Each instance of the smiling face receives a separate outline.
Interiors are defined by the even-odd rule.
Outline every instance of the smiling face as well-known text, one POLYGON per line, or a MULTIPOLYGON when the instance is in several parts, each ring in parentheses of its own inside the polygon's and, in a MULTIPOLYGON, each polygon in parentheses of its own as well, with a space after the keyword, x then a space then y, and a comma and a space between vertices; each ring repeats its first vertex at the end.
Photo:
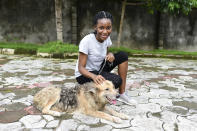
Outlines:
POLYGON ((100 42, 102 42, 107 39, 110 34, 111 34, 112 30, 112 23, 110 19, 106 18, 101 18, 103 19, 98 19, 97 24, 96 26, 95 24, 95 31, 97 32, 96 35, 96 39, 100 42))

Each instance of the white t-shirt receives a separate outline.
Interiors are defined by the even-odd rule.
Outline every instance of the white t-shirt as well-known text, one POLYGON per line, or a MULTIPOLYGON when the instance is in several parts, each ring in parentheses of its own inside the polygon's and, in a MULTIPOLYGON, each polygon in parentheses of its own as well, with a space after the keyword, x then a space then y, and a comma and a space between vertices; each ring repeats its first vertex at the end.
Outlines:
MULTIPOLYGON (((111 46, 112 44, 110 37, 108 37, 105 41, 101 43, 98 41, 93 33, 86 35, 81 41, 79 45, 79 52, 81 52, 87 55, 88 55, 87 62, 86 61, 86 66, 85 68, 89 71, 99 71, 101 65, 106 56, 107 52, 107 47, 111 46)), ((75 70, 75 77, 77 77, 81 75, 78 69, 78 59, 77 62, 75 70)))

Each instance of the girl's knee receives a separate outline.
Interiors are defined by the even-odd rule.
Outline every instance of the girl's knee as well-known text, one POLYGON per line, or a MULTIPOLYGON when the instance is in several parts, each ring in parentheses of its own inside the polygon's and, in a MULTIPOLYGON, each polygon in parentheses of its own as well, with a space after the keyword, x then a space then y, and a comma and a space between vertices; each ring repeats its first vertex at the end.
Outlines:
POLYGON ((127 61, 128 61, 128 54, 122 51, 118 52, 117 54, 118 60, 119 58, 122 62, 127 61))

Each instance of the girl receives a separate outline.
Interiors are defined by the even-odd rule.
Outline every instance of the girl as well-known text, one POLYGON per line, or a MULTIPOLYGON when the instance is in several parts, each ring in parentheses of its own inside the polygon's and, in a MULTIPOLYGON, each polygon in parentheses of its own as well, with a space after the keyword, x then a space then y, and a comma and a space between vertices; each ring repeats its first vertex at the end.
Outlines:
POLYGON ((108 52, 108 49, 112 44, 110 37, 110 35, 112 31, 112 25, 113 19, 111 14, 107 12, 103 11, 101 11, 96 14, 93 21, 94 27, 94 33, 89 34, 84 37, 81 41, 79 45, 79 55, 78 60, 76 65, 75 74, 76 79, 79 84, 83 84, 87 82, 93 81, 97 84, 101 84, 105 79, 112 81, 115 87, 115 88, 119 88, 119 100, 125 102, 123 103, 132 104, 136 104, 136 101, 130 99, 125 93, 126 80, 128 67, 128 58, 127 54, 123 52, 119 52, 115 54, 108 52), (117 65, 118 67, 118 75, 111 73, 110 73, 117 65))

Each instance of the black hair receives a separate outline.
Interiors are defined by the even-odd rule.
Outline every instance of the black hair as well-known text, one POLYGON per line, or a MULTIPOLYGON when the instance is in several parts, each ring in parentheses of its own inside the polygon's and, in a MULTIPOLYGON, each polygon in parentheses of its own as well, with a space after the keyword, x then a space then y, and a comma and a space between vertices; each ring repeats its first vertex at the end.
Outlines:
POLYGON ((99 12, 95 15, 93 20, 93 24, 96 25, 99 19, 101 19, 105 18, 110 19, 113 24, 113 19, 112 15, 108 12, 104 11, 101 11, 99 12))
MULTIPOLYGON (((108 12, 104 11, 101 11, 97 13, 94 17, 93 21, 93 25, 97 25, 99 19, 101 19, 106 18, 111 20, 111 23, 113 23, 113 19, 112 15, 108 12)), ((98 32, 94 31, 94 35, 95 34, 98 32)))

